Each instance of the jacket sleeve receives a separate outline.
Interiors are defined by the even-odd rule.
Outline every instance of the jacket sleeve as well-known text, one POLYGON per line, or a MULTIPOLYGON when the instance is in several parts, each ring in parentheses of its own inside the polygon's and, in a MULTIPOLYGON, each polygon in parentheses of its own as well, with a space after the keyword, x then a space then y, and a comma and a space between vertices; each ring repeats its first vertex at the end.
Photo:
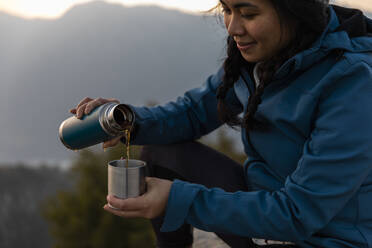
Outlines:
MULTIPOLYGON (((223 124, 218 117, 216 91, 219 85, 222 83, 223 70, 222 68, 216 73, 208 78, 202 87, 193 89, 185 93, 183 97, 179 97, 176 101, 160 106, 150 107, 137 107, 129 105, 135 114, 135 132, 134 137, 131 143, 136 145, 155 144, 166 144, 194 140, 199 138, 204 135, 209 133, 223 124)), ((227 94, 226 101, 233 113, 237 115, 243 111, 243 109, 232 88, 227 94)))
POLYGON ((173 183, 168 201, 165 220, 161 230, 166 231, 176 230, 184 221, 196 227, 204 230, 225 233, 229 233, 241 236, 252 237, 299 242, 305 240, 325 226, 347 203, 359 189, 372 170, 372 113, 370 109, 372 102, 372 72, 370 66, 361 62, 350 66, 348 70, 337 70, 336 74, 344 76, 329 78, 332 82, 319 101, 319 108, 312 133, 303 148, 303 154, 295 171, 287 177, 283 188, 273 192, 263 191, 228 193, 216 188, 211 189, 195 184, 191 184, 178 180, 173 183))

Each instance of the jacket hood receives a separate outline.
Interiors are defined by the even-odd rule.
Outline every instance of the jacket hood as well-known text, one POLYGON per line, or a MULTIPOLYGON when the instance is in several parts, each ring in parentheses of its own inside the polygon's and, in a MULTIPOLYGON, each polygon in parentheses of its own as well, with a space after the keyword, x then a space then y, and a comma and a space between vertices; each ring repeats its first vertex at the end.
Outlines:
POLYGON ((319 48, 327 52, 334 50, 339 50, 339 51, 355 53, 372 52, 372 20, 365 16, 363 14, 360 10, 344 8, 332 5, 329 9, 330 17, 329 23, 323 34, 315 46, 315 48, 319 48))
POLYGON ((363 12, 359 10, 355 9, 351 9, 345 8, 338 6, 333 6, 333 8, 339 20, 340 24, 340 25, 336 30, 336 32, 341 31, 343 31, 348 32, 347 33, 350 38, 366 36, 372 37, 372 20, 363 15, 363 12))
POLYGON ((344 8, 339 6, 331 5, 329 7, 329 21, 327 26, 324 31, 309 49, 303 51, 287 61, 278 71, 276 74, 276 78, 282 78, 293 72, 306 69, 324 58, 331 53, 342 54, 346 52, 353 53, 365 53, 372 52, 372 20, 365 16, 363 14, 360 10, 344 8))

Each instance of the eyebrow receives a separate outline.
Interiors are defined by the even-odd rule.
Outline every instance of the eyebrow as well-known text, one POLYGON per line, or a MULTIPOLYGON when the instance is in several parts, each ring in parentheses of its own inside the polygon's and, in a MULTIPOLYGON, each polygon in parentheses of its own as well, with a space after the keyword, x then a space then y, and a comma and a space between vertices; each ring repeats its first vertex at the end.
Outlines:
MULTIPOLYGON (((244 7, 258 8, 257 6, 252 4, 248 2, 240 2, 242 3, 237 3, 232 6, 233 8, 238 9, 244 7)), ((219 0, 221 4, 227 6, 227 4, 221 0, 219 0)))

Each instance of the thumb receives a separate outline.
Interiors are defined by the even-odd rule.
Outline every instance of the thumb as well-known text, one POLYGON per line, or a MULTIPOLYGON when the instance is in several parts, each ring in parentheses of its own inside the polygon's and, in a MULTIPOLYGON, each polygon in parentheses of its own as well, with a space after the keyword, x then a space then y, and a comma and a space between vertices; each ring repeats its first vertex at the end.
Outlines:
POLYGON ((157 178, 151 177, 147 177, 145 178, 147 189, 147 191, 149 191, 153 188, 156 183, 157 178))
POLYGON ((148 182, 148 184, 152 182, 154 179, 153 177, 147 177, 145 178, 146 182, 147 184, 148 182))

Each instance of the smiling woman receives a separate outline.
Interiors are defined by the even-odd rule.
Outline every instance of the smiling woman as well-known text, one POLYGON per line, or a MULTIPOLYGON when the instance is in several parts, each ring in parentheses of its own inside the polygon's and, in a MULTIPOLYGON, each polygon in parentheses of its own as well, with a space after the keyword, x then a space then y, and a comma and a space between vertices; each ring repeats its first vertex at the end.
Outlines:
MULTIPOLYGON (((124 218, 143 217, 151 219, 157 239, 157 247, 163 248, 178 247, 191 247, 193 239, 191 226, 207 231, 214 232, 230 246, 238 248, 257 247, 271 248, 276 247, 368 247, 371 243, 372 215, 366 206, 370 206, 372 197, 372 115, 367 106, 372 106, 372 59, 369 55, 372 50, 372 22, 360 11, 329 4, 329 0, 220 0, 218 7, 222 8, 227 34, 227 55, 221 68, 199 88, 188 91, 175 102, 149 108, 129 105, 137 118, 132 143, 143 145, 142 160, 147 162, 149 179, 147 179, 148 191, 140 197, 123 200, 110 195, 106 200, 115 210, 106 205, 105 210, 124 218), (244 168, 213 150, 193 141, 226 123, 241 128, 243 143, 247 157, 244 168)), ((83 105, 73 111, 82 111, 83 105)), ((83 104, 90 105, 96 104, 92 101, 83 104)))
MULTIPOLYGON (((104 143, 106 147, 122 142, 144 146, 141 159, 147 163, 147 192, 136 198, 121 199, 109 194, 104 210, 125 218, 143 217, 151 219, 159 248, 192 247, 192 227, 215 233, 233 248, 262 247, 315 247, 370 247, 372 243, 372 212, 368 209, 372 204, 372 102, 372 20, 364 16, 362 12, 328 4, 328 0, 221 0, 227 35, 227 54, 219 70, 194 89, 161 106, 143 106, 125 105, 132 111, 133 127, 131 140, 117 136, 104 143), (244 167, 212 149, 195 141, 224 124, 239 127, 246 157, 244 167)), ((116 100, 86 98, 70 111, 81 119, 106 102, 116 100)), ((186 64, 171 83, 177 84, 187 74, 192 73, 186 64)), ((200 39, 201 35, 191 37, 191 42, 202 49, 200 39)), ((139 69, 159 73, 154 66, 146 68, 138 64, 139 69)), ((123 56, 122 63, 133 60, 130 56, 123 56)), ((147 84, 158 86, 157 82, 151 78, 147 84)), ((148 22, 149 27, 154 27, 155 22, 148 22)), ((102 85, 110 87, 104 79, 102 85)), ((173 41, 172 36, 163 35, 173 41)), ((167 31, 166 23, 162 28, 167 31)), ((181 61, 183 56, 176 56, 181 61)))
POLYGON ((233 37, 241 54, 246 61, 255 62, 266 60, 273 54, 274 54, 288 44, 290 37, 282 29, 277 13, 274 8, 267 6, 271 3, 267 1, 240 2, 231 5, 221 0, 220 3, 221 3, 224 16, 224 20, 226 28, 231 37, 233 37))

